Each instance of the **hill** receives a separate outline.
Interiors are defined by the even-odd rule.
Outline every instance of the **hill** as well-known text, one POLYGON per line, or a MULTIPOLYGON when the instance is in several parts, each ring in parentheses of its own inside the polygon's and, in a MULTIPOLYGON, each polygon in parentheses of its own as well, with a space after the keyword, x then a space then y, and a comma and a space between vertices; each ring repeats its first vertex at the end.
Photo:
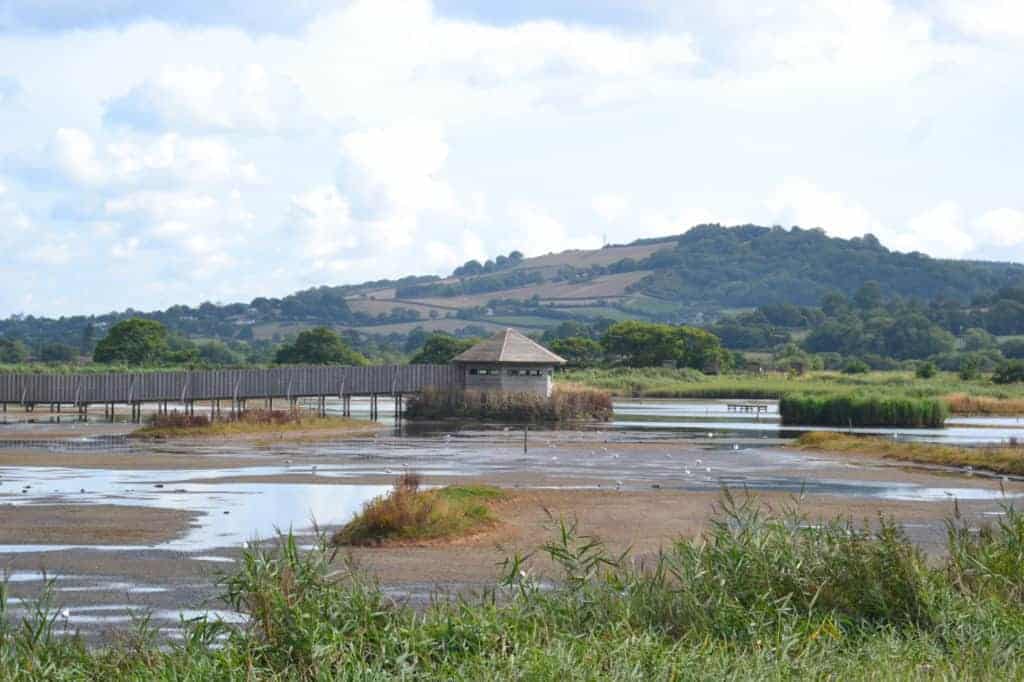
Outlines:
POLYGON ((174 331, 190 337, 249 341, 278 340, 307 327, 323 323, 356 334, 398 338, 418 328, 476 335, 508 325, 530 332, 547 329, 568 320, 621 319, 631 318, 675 322, 707 323, 724 315, 760 306, 783 304, 816 305, 829 291, 852 295, 866 282, 877 281, 886 297, 932 302, 942 300, 966 304, 999 290, 1024 283, 1024 268, 1021 264, 933 259, 923 254, 890 251, 871 235, 853 239, 829 238, 822 230, 778 227, 701 225, 677 236, 640 240, 629 244, 525 258, 517 252, 481 263, 470 260, 447 277, 417 276, 342 286, 323 286, 285 296, 224 305, 174 306, 166 310, 143 313, 131 309, 104 315, 49 318, 16 315, 0 322, 0 336, 14 337, 36 346, 55 341, 82 347, 119 319, 139 315, 159 320, 174 331))

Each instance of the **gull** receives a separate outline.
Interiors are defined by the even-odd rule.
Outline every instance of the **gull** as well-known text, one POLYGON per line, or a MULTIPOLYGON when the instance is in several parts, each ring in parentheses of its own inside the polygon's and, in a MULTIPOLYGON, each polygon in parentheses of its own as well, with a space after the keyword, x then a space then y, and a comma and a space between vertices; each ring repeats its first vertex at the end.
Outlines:
POLYGON ((70 618, 71 614, 70 609, 66 608, 65 608, 60 611, 60 616, 65 619, 65 620, 70 618))
POLYGON ((690 476, 691 474, 691 470, 689 469, 685 469, 684 472, 686 476, 690 476))
POLYGON ((613 453, 612 457, 615 459, 619 459, 620 455, 617 453, 613 453))
POLYGON ((738 451, 740 448, 739 444, 733 444, 733 449, 734 451, 738 451))
POLYGON ((624 483, 620 480, 617 480, 616 483, 616 488, 617 490, 621 488, 623 484, 624 483))
POLYGON ((703 464, 702 459, 696 459, 695 462, 695 464, 699 466, 703 464))
POLYGON ((705 471, 706 473, 710 473, 711 471, 711 467, 705 467, 705 471))

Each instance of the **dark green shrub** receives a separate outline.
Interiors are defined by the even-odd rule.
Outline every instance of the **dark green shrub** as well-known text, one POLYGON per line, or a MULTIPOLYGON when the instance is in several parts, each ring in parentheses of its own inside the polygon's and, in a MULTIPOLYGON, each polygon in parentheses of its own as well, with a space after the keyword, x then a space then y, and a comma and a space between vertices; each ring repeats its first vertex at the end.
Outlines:
POLYGON ((842 370, 843 373, 848 374, 865 374, 869 372, 871 368, 864 361, 857 359, 852 359, 847 361, 842 370))
POLYGON ((1011 360, 1002 364, 995 372, 992 379, 995 384, 1008 384, 1024 382, 1024 361, 1020 360, 1011 360))
POLYGON ((929 361, 919 363, 915 370, 915 377, 922 379, 929 379, 934 377, 937 373, 938 369, 934 363, 929 361))

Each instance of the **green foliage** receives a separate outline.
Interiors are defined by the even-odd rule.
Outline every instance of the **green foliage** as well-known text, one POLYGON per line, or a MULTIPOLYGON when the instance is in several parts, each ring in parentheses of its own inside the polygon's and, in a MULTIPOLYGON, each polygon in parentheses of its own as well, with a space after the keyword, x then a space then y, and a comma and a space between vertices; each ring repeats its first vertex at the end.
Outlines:
POLYGON ((1013 359, 1024 359, 1024 339, 1010 339, 1002 343, 999 348, 1005 357, 1013 359))
POLYGON ((111 328, 104 338, 99 341, 94 352, 94 362, 107 364, 118 363, 129 365, 155 365, 164 361, 169 352, 167 329, 160 323, 150 319, 132 318, 117 323, 111 328))
POLYGON ((993 382, 997 384, 1011 384, 1024 382, 1024 361, 1020 360, 1011 360, 1004 363, 997 369, 992 378, 993 382))
POLYGON ((599 365, 604 360, 604 347, 598 342, 589 338, 575 336, 573 337, 555 339, 549 345, 550 350, 567 360, 568 366, 581 368, 599 365))
POLYGON ((244 356, 232 349, 226 344, 220 341, 214 340, 203 343, 197 345, 198 356, 201 361, 209 365, 218 366, 228 366, 244 364, 245 360, 244 356))
POLYGON ((79 354, 77 349, 65 344, 57 342, 52 342, 44 345, 40 350, 39 355, 39 359, 44 362, 54 363, 71 362, 77 359, 79 354))
POLYGON ((846 362, 842 370, 844 374, 865 374, 867 373, 872 369, 862 360, 854 358, 846 362))
POLYGON ((779 412, 783 425, 877 427, 928 427, 935 428, 942 427, 950 413, 944 401, 930 398, 888 397, 858 394, 823 396, 801 394, 785 395, 779 400, 779 412))
MULTIPOLYGON (((994 291, 1024 277, 1024 269, 1020 265, 940 260, 917 253, 905 254, 889 251, 870 235, 848 240, 828 237, 823 230, 770 228, 751 225, 728 228, 717 225, 699 225, 679 237, 674 247, 661 250, 638 264, 639 269, 656 270, 635 288, 671 300, 705 301, 719 307, 745 307, 779 303, 814 305, 832 290, 849 296, 866 287, 859 301, 874 308, 879 296, 869 282, 877 282, 890 295, 926 300, 943 299, 966 303, 978 294, 994 291)), ((1000 310, 1000 318, 1012 326, 1024 318, 1010 309, 1000 310)))
POLYGON ((927 361, 918 364, 915 370, 915 376, 920 379, 931 379, 939 372, 934 362, 927 361))
POLYGON ((612 414, 612 404, 610 394, 600 390, 568 388, 557 388, 550 397, 530 393, 463 391, 447 391, 425 390, 411 397, 407 403, 405 415, 411 419, 435 420, 452 418, 523 423, 555 422, 577 420, 609 420, 612 414))
POLYGON ((29 355, 27 347, 19 339, 11 339, 4 337, 0 337, 0 362, 12 364, 23 363, 27 360, 29 355))
POLYGON ((688 367, 708 372, 718 372, 730 358, 721 346, 719 339, 709 332, 694 327, 669 325, 636 321, 624 321, 612 325, 602 338, 601 342, 609 358, 616 364, 634 367, 670 366, 679 368, 688 367))
POLYGON ((327 327, 317 327, 300 333, 293 342, 284 344, 277 352, 274 360, 279 364, 339 365, 367 365, 367 358, 349 348, 337 333, 327 327))
POLYGON ((419 351, 409 360, 410 364, 449 364, 454 357, 476 344, 480 340, 475 338, 461 339, 442 333, 435 333, 426 339, 419 351))

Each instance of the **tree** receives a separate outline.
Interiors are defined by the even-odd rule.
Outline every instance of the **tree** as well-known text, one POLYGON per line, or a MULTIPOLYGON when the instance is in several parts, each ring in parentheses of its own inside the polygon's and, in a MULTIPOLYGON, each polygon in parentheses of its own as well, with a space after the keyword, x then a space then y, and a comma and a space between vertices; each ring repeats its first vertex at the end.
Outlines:
POLYGON ((1000 345, 1000 349, 1005 357, 1015 359, 1024 359, 1024 339, 1011 339, 1004 342, 1000 345))
POLYGON ((244 363, 244 359, 240 354, 235 352, 224 343, 217 340, 213 340, 198 345, 198 357, 203 361, 212 365, 236 365, 244 363))
POLYGON ((57 342, 54 342, 43 345, 40 350, 39 359, 45 362, 70 362, 76 360, 78 356, 78 351, 69 345, 57 342))
POLYGON ((686 367, 715 372, 728 362, 729 355, 721 346, 720 340, 713 334, 705 330, 692 327, 633 321, 618 322, 609 328, 601 340, 607 355, 617 363, 633 367, 667 366, 686 367))
POLYGON ((368 365, 367 359, 359 353, 351 349, 335 331, 322 326, 300 332, 293 342, 284 344, 276 353, 275 362, 279 364, 342 365, 368 365))
POLYGON ((10 364, 16 364, 25 362, 28 358, 28 348, 19 340, 0 337, 0 362, 10 364))
POLYGON ((870 310, 881 306, 882 302, 882 290, 880 284, 876 281, 868 281, 854 294, 854 302, 861 310, 870 310))
POLYGON ((970 328, 965 331, 963 335, 963 348, 967 351, 976 351, 993 349, 997 347, 998 343, 995 337, 983 329, 977 328, 970 328))
POLYGON ((138 318, 131 318, 117 323, 111 327, 108 333, 96 346, 93 357, 96 363, 121 363, 131 365, 155 365, 163 361, 168 351, 168 334, 163 324, 154 320, 138 318))
POLYGON ((93 353, 95 345, 95 326, 92 322, 88 322, 82 329, 81 337, 79 347, 80 352, 85 355, 90 355, 93 353))
POLYGON ((446 334, 436 333, 427 339, 420 350, 410 360, 410 364, 449 364, 454 357, 477 343, 478 339, 473 338, 459 339, 446 334))
POLYGON ((928 361, 918 364, 915 370, 915 374, 917 378, 926 379, 932 378, 936 375, 938 370, 936 366, 933 362, 928 361))
POLYGON ((1018 360, 1009 360, 999 366, 993 376, 992 381, 998 384, 1007 384, 1024 382, 1024 361, 1018 360))
POLYGON ((603 358, 604 350, 600 343, 588 338, 577 336, 557 339, 550 344, 550 349, 567 360, 568 365, 574 367, 590 367, 599 364, 603 358))

